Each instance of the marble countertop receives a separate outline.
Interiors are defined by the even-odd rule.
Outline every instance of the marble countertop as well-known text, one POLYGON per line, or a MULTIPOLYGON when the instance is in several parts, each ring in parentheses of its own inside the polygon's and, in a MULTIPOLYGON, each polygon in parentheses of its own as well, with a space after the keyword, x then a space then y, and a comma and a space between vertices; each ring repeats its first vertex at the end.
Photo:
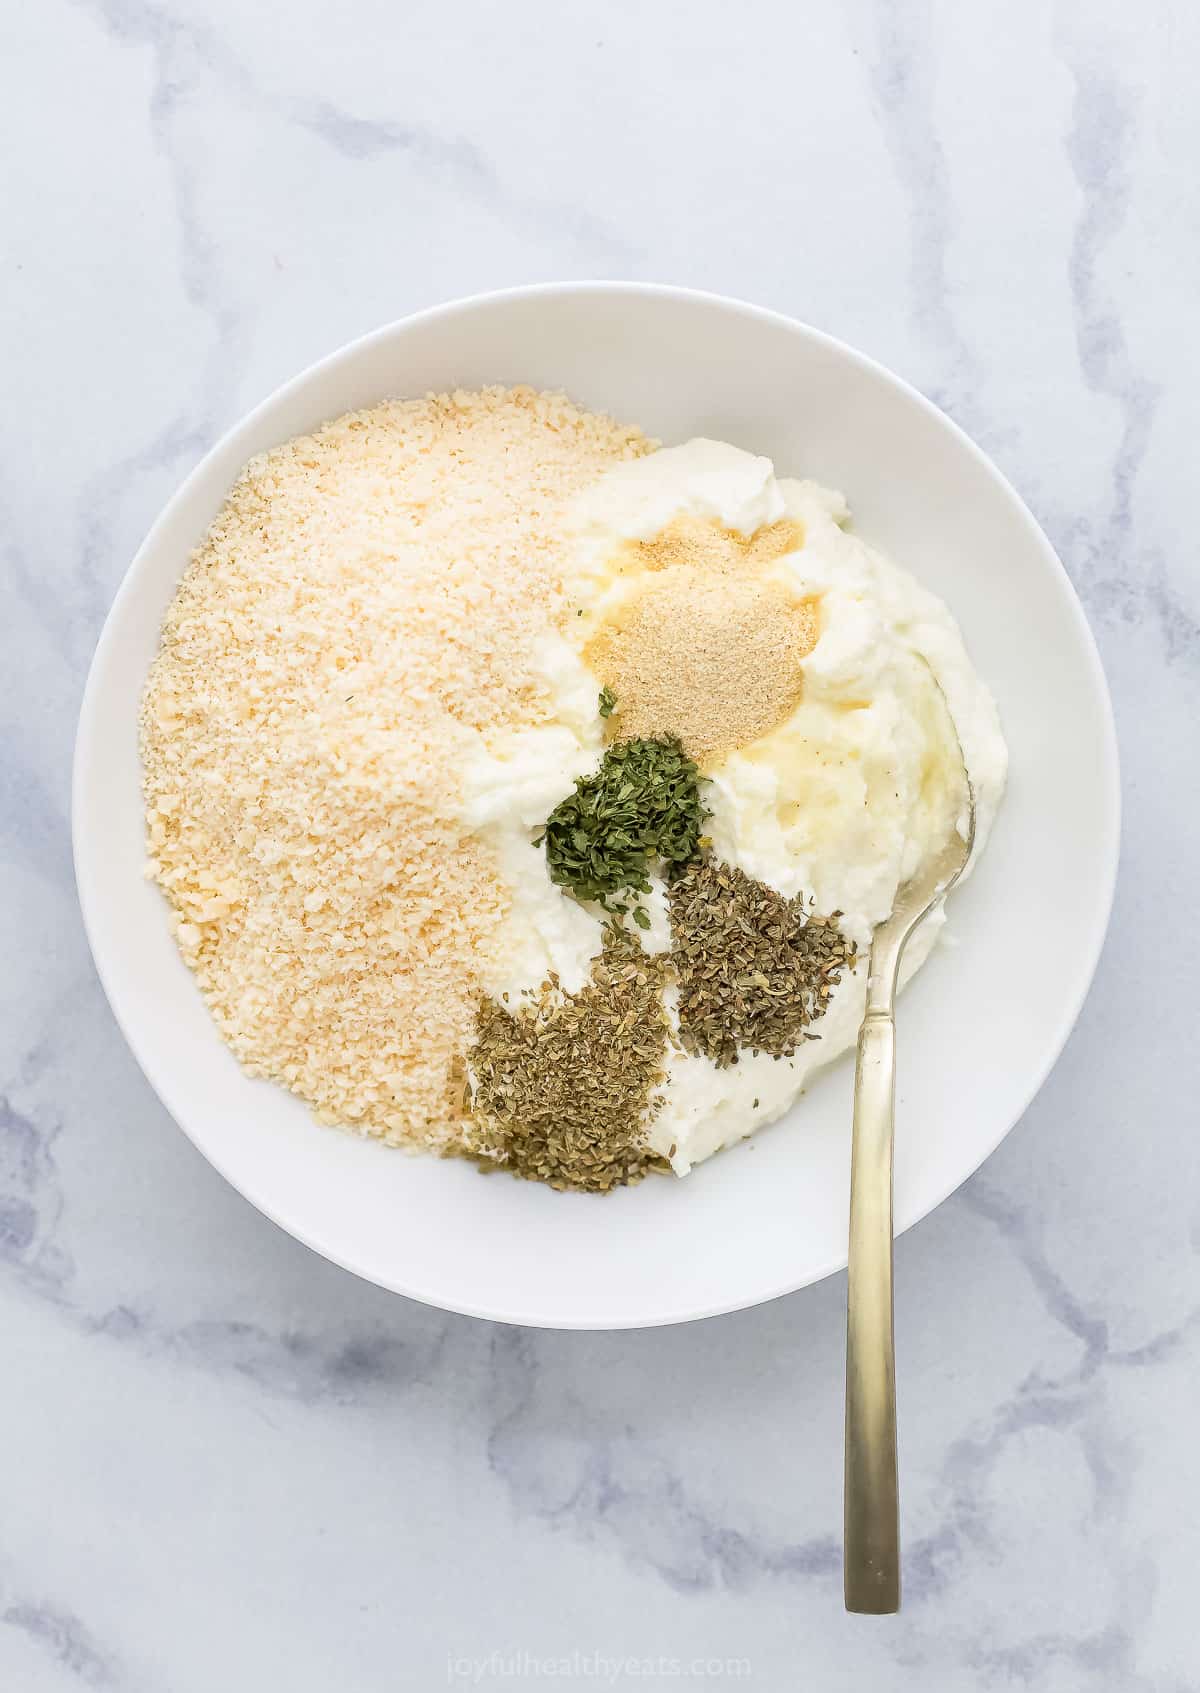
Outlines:
POLYGON ((1197 923, 1187 878, 1197 870, 1200 587, 1191 511, 1196 437, 1200 12, 1178 0, 978 3, 619 0, 241 5, 232 0, 41 0, 6 17, 3 338, 3 927, 0 1107, 0 1686, 17 1693, 78 1689, 388 1693, 447 1685, 626 1685, 687 1679, 768 1689, 1179 1693, 1200 1683, 1193 1598, 1200 1496, 1194 1398, 1200 1349, 1197 923), (229 1190, 164 1116, 121 1041, 92 971, 72 890, 68 765, 82 678, 107 605, 149 522, 180 477, 239 414, 313 357, 413 307, 517 281, 594 275, 678 281, 753 298, 854 341, 930 393, 974 434, 1026 496, 1063 555, 1097 632, 1118 708, 1127 809, 1122 879, 1100 976, 1067 1052, 1034 1105, 982 1173, 898 1245, 907 1607, 886 1622, 844 1616, 839 1576, 842 1277, 759 1310, 675 1330, 611 1335, 520 1332, 442 1315, 361 1284, 293 1243, 229 1190))

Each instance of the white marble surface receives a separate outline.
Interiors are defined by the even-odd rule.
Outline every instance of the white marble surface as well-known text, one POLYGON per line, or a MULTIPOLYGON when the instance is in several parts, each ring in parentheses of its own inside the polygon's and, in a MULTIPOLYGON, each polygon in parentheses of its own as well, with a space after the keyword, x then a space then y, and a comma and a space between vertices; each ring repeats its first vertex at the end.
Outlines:
POLYGON ((487 1659, 477 1684, 618 1685, 679 1679, 612 1669, 613 1659, 735 1660, 715 1681, 775 1690, 1179 1690, 1200 1685, 1194 1598, 1200 1487, 1195 1398, 1200 1339, 1196 913, 1200 577, 1195 550, 1200 14, 1183 0, 894 1, 546 0, 244 4, 231 0, 40 0, 5 9, 3 77, 3 545, 3 1110, 0 1116, 0 1686, 15 1693, 75 1689, 388 1693, 447 1684, 456 1659, 487 1659), (897 1620, 846 1619, 839 1592, 841 1278, 761 1310, 674 1331, 608 1336, 507 1331, 429 1311, 360 1284, 292 1243, 227 1189, 171 1125, 122 1047, 80 935, 68 856, 68 764, 80 686, 105 608, 146 526, 183 472, 245 408, 314 356, 410 308, 516 280, 620 275, 694 283, 778 306, 860 344, 940 400, 993 454, 1046 524, 1085 599, 1109 669, 1123 743, 1128 823, 1114 925, 1096 987, 1065 1057, 1033 1108, 981 1174, 898 1247, 908 1603, 897 1620))

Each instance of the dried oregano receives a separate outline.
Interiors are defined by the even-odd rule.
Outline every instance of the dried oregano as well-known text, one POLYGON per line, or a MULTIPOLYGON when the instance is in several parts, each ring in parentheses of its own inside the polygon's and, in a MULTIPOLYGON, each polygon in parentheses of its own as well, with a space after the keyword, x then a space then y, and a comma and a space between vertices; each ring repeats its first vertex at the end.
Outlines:
POLYGON ((480 1008, 475 1045, 469 1055, 471 1124, 468 1143, 483 1168, 498 1164, 516 1175, 545 1182, 554 1188, 601 1192, 639 1179, 658 1161, 644 1144, 656 1087, 663 1080, 668 1028, 661 994, 667 967, 665 957, 647 957, 630 934, 613 923, 606 932, 604 950, 593 966, 589 982, 575 995, 564 994, 554 974, 512 1009, 490 1000, 480 1008))
POLYGON ((671 960, 677 978, 680 1033, 685 1046, 723 1066, 737 1062, 739 1049, 746 1048, 778 1057, 791 1055, 800 1041, 820 1038, 810 1027, 821 1018, 843 970, 855 968, 856 947, 836 926, 840 913, 827 917, 810 914, 801 895, 789 900, 739 870, 706 857, 688 866, 669 890, 672 935, 671 960))
POLYGON ((607 904, 613 895, 626 890, 649 893, 648 869, 661 862, 669 880, 697 854, 704 814, 700 797, 698 768, 674 738, 621 740, 608 747, 595 774, 578 780, 573 793, 555 808, 534 845, 545 844, 551 879, 582 899, 607 904))

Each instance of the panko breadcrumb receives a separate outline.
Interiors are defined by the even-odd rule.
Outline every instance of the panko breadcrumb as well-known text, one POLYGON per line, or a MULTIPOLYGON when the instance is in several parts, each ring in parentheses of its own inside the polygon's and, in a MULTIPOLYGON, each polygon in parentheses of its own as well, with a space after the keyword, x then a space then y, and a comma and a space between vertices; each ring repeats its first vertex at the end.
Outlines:
POLYGON ((222 1033, 250 1072, 281 1082, 308 1101, 320 1117, 399 1144, 451 1151, 461 1143, 461 1060, 473 1037, 481 964, 497 949, 508 898, 488 855, 455 819, 464 761, 481 733, 546 720, 550 700, 534 664, 534 644, 560 617, 567 503, 611 464, 650 450, 640 432, 528 388, 494 389, 389 403, 344 417, 250 461, 190 564, 167 616, 144 696, 141 727, 150 873, 170 901, 178 941, 222 1033))

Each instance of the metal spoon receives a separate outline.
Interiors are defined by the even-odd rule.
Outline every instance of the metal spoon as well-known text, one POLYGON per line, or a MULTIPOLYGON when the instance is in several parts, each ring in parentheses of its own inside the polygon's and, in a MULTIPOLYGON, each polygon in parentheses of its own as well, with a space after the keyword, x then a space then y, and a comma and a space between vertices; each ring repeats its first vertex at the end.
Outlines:
POLYGON ((965 839, 955 828, 942 851, 900 889, 892 914, 875 929, 870 952, 865 1015, 858 1038, 853 1127, 849 1236, 844 1508, 844 1598, 847 1611, 878 1614, 897 1612, 900 1601, 900 1571, 893 1312, 893 1170, 895 1050, 894 1000, 900 959, 908 939, 956 881, 970 858, 975 836, 975 800, 963 765, 968 817, 965 839))

